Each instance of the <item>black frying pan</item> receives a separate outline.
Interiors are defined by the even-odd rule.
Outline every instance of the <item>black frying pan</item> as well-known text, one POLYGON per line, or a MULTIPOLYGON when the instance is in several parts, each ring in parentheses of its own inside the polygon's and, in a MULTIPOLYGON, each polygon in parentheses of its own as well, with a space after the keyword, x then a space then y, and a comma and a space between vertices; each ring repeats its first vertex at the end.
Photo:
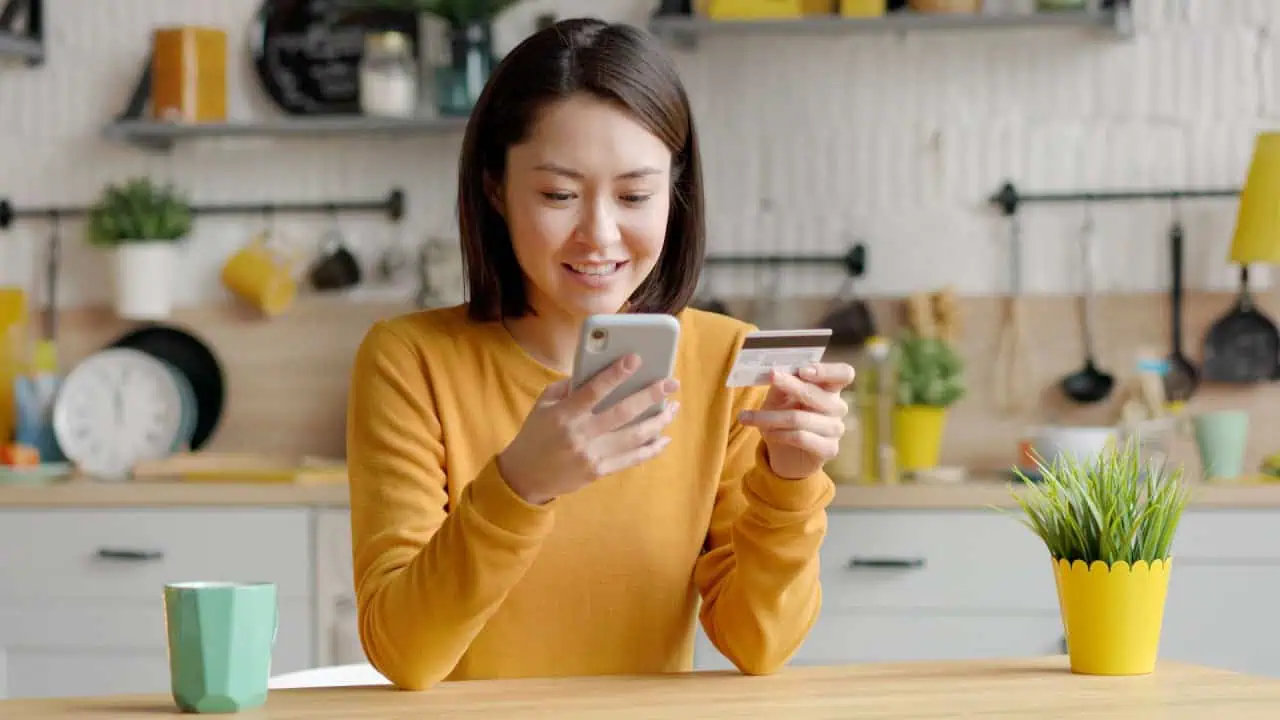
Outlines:
POLYGON ((197 450, 207 443, 220 421, 225 401, 225 383, 223 371, 217 357, 205 343, 191 334, 179 328, 160 324, 151 324, 132 331, 112 342, 109 347, 124 347, 139 350, 170 363, 187 377, 196 398, 197 418, 190 449, 197 450))
POLYGON ((1202 374, 1205 380, 1228 383, 1256 383, 1269 381, 1275 378, 1280 360, 1280 331, 1272 320, 1257 308, 1248 289, 1248 266, 1242 265, 1240 271, 1240 285, 1238 298, 1234 306, 1208 330, 1204 342, 1202 374))

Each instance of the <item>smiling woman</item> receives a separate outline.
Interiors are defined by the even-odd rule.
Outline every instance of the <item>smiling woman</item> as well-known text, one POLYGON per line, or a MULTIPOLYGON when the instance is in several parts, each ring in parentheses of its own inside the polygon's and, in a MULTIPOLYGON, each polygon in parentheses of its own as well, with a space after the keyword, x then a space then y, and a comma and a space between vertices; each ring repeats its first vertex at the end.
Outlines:
POLYGON ((727 374, 749 324, 689 308, 703 256, 703 197, 695 128, 679 76, 655 39, 635 27, 569 19, 537 33, 510 52, 492 76, 469 122, 459 166, 458 212, 470 300, 457 307, 417 312, 376 323, 357 352, 349 398, 347 447, 356 592, 362 643, 373 665, 397 686, 423 689, 442 679, 677 671, 690 667, 695 615, 716 647, 746 673, 770 672, 786 662, 806 636, 821 607, 817 556, 834 487, 821 468, 837 451, 846 411, 838 392, 854 378, 849 365, 819 365, 757 387, 726 388, 727 374), (626 356, 575 390, 567 383, 579 334, 588 315, 623 312, 671 313, 681 326, 674 373, 601 412, 592 409, 638 369, 638 359, 626 356), (663 397, 666 411, 632 423, 663 397))

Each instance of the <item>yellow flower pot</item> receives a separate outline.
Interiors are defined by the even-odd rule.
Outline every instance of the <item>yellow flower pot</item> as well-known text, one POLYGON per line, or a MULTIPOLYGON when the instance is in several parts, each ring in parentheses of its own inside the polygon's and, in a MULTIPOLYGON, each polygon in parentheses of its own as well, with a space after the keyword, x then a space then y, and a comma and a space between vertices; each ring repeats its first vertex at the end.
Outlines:
POLYGON ((1099 560, 1089 565, 1082 561, 1054 560, 1054 573, 1072 673, 1095 675, 1141 675, 1153 672, 1157 658, 1172 558, 1147 564, 1144 560, 1132 564, 1121 561, 1110 566, 1099 560))
POLYGON ((893 443, 898 468, 903 471, 934 468, 938 464, 947 408, 943 407, 919 405, 921 406, 899 406, 894 408, 891 422, 893 443))

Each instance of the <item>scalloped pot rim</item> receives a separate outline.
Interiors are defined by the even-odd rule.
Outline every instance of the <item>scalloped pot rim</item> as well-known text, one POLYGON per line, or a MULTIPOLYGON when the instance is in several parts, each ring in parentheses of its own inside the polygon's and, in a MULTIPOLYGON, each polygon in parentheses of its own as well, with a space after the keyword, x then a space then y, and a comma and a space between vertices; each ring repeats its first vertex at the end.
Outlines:
POLYGON ((1173 556, 1155 560, 1150 563, 1144 560, 1139 560, 1132 563, 1123 560, 1110 564, 1100 560, 1096 560, 1089 563, 1079 559, 1069 561, 1058 557, 1052 557, 1053 563, 1063 570, 1094 572, 1137 572, 1141 571, 1156 572, 1169 569, 1173 562, 1173 556))

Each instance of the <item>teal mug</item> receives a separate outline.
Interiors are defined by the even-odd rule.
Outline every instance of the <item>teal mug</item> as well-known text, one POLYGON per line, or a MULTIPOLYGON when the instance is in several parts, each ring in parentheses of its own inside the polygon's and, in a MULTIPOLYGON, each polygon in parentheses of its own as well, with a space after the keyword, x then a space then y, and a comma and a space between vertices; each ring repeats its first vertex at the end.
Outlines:
POLYGON ((163 588, 172 694, 181 711, 197 713, 234 713, 263 705, 267 697, 272 655, 278 629, 277 589, 273 583, 188 582, 168 584, 163 588))
POLYGON ((1229 411, 1225 410, 1196 414, 1192 419, 1194 434, 1200 456, 1203 471, 1207 479, 1231 480, 1240 478, 1244 473, 1244 462, 1249 430, 1249 415, 1244 411, 1229 411))

